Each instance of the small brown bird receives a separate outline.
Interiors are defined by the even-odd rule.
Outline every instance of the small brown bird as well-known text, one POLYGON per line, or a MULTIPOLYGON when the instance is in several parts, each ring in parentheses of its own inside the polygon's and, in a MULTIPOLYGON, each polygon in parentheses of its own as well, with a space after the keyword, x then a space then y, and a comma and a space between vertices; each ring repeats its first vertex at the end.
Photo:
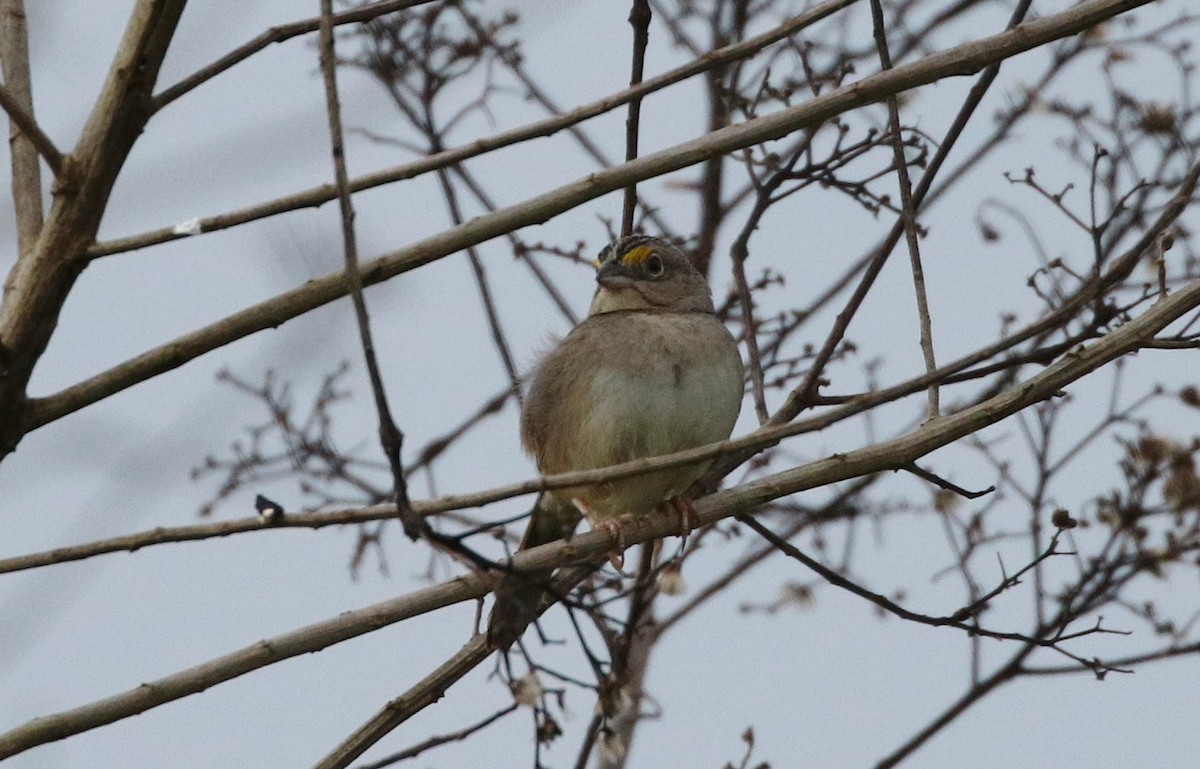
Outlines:
MULTIPOLYGON (((521 441, 544 475, 596 468, 675 452, 729 438, 739 412, 743 393, 743 368, 735 340, 715 315, 709 286, 684 253, 660 238, 638 235, 618 239, 603 250, 597 260, 597 291, 587 317, 537 365, 521 416, 521 441)), ((553 490, 540 495, 520 547, 526 549, 570 536, 584 515, 594 528, 613 524, 618 516, 646 514, 664 505, 681 513, 692 508, 680 496, 712 463, 707 461, 599 484, 553 490)), ((535 617, 551 572, 507 575, 498 590, 488 629, 491 646, 507 650, 535 617)))

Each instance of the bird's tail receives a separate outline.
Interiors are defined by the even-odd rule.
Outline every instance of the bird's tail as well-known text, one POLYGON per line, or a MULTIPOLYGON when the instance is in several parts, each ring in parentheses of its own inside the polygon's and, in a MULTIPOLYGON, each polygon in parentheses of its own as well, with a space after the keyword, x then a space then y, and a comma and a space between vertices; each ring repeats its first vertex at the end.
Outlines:
MULTIPOLYGON (((489 645, 496 649, 507 650, 522 634, 528 625, 539 616, 542 603, 550 595, 549 586, 553 569, 508 573, 497 588, 495 603, 489 618, 487 634, 489 645)), ((572 534, 581 516, 574 508, 565 509, 544 492, 537 500, 519 550, 527 549, 568 537, 572 534)))

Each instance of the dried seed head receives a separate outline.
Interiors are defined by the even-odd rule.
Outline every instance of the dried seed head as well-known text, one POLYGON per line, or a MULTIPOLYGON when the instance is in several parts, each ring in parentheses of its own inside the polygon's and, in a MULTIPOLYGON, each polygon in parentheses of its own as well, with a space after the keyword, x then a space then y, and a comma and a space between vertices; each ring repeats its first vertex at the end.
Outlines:
POLYGON ((1057 508, 1053 513, 1051 517, 1051 522, 1057 529, 1071 529, 1078 526, 1078 521, 1071 516, 1068 510, 1061 508, 1057 508))
POLYGON ((537 703, 543 693, 543 689, 539 679, 534 673, 530 673, 509 685, 514 699, 519 705, 531 707, 537 703))
POLYGON ((1142 115, 1138 123, 1138 127, 1147 134, 1174 136, 1178 129, 1177 121, 1174 109, 1167 105, 1162 105, 1154 103, 1149 103, 1144 106, 1142 115))

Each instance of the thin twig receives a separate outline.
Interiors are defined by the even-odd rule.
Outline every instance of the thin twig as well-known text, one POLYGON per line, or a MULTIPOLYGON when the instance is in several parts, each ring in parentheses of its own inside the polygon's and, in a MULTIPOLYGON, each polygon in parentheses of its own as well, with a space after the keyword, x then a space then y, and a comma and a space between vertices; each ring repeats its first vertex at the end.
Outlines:
MULTIPOLYGON (((518 55, 510 47, 494 45, 494 40, 484 33, 475 16, 467 11, 462 3, 455 4, 463 18, 476 34, 481 42, 492 46, 499 59, 520 82, 530 98, 554 116, 567 117, 571 112, 565 113, 540 84, 526 70, 524 57, 518 55)), ((581 149, 603 168, 611 168, 613 164, 606 154, 578 123, 583 121, 574 121, 564 127, 581 149)), ((644 216, 652 222, 663 235, 670 236, 671 232, 668 224, 654 207, 639 203, 644 216)), ((630 97, 630 101, 641 98, 645 93, 630 97)), ((834 0, 838 2, 855 2, 858 0, 834 0)), ((642 89, 634 88, 625 92, 639 91, 642 89)))
MULTIPOLYGON (((471 245, 466 251, 495 347, 507 376, 509 389, 519 404, 524 403, 520 387, 521 380, 495 304, 485 268, 477 247, 471 245)), ((464 218, 453 184, 447 171, 439 170, 436 174, 454 225, 462 225, 464 218)), ((427 125, 432 125, 433 115, 426 113, 427 125)), ((437 137, 431 134, 430 139, 436 142, 437 137)))
MULTIPOLYGON (((630 88, 634 88, 642 82, 651 18, 651 11, 648 0, 633 0, 628 20, 633 29, 632 61, 631 65, 630 88)), ((636 97, 629 102, 626 123, 626 144, 625 161, 630 161, 638 157, 638 146, 642 97, 636 97)), ((622 220, 620 233, 623 237, 632 234, 637 203, 636 182, 625 188, 622 220)))
MULTIPOLYGON (((572 326, 578 324, 578 318, 558 289, 515 233, 510 232, 506 234, 515 254, 529 269, 567 322, 572 326)), ((497 210, 499 207, 474 176, 461 163, 452 167, 453 172, 460 178, 479 203, 490 212, 497 210)))
POLYGON ((787 156, 786 160, 763 181, 758 184, 752 167, 747 168, 756 191, 754 205, 730 249, 733 273, 742 315, 744 337, 749 355, 750 379, 757 417, 761 426, 771 418, 766 404, 761 351, 758 342, 758 327, 754 313, 754 305, 745 270, 745 263, 749 257, 749 241, 775 199, 775 194, 783 183, 790 175, 796 164, 811 145, 817 130, 813 128, 806 130, 803 137, 787 156))
MULTIPOLYGON (((1051 648, 1055 648, 1060 639, 1038 639, 1025 634, 990 630, 981 627, 975 622, 968 622, 993 598, 1017 583, 1017 576, 1007 578, 994 590, 981 599, 951 615, 935 616, 911 611, 882 595, 869 590, 809 557, 789 542, 774 533, 749 515, 736 515, 737 520, 751 528, 787 556, 801 562, 831 584, 863 598, 884 610, 902 619, 934 627, 948 627, 1000 640, 1009 640, 1051 648)), ((1057 537, 1055 537, 1044 552, 1018 574, 1022 574, 1034 568, 1044 560, 1060 553, 1056 549, 1057 537)))
POLYGON ((603 715, 599 713, 595 713, 590 721, 579 749, 576 761, 574 765, 574 769, 586 769, 588 760, 591 756, 596 741, 600 736, 605 719, 603 715))
POLYGON ((465 739, 515 711, 520 705, 515 702, 476 723, 459 730, 447 734, 434 736, 411 747, 370 763, 358 765, 355 769, 380 769, 417 756, 427 750, 447 743, 461 741, 465 739))
MULTIPOLYGON (((843 338, 849 325, 887 258, 904 232, 904 222, 902 218, 896 222, 882 244, 877 248, 868 261, 861 279, 816 356, 802 384, 791 393, 784 405, 773 418, 776 423, 792 419, 816 394, 823 371, 843 338)), ((1003 60, 997 60, 986 67, 973 86, 912 194, 914 206, 919 209, 945 161, 999 73, 1003 60)), ((1020 0, 1009 20, 1007 30, 1011 30, 1022 24, 1033 0, 1020 0)))
POLYGON ((332 0, 321 0, 320 34, 320 63, 324 82, 334 168, 341 218, 345 260, 345 272, 354 309, 362 348, 378 418, 380 442, 392 474, 394 500, 398 514, 408 538, 415 540, 421 535, 424 519, 414 511, 409 501, 401 456, 403 437, 391 414, 380 372, 371 333, 368 313, 363 295, 363 283, 359 268, 354 222, 355 217, 346 168, 344 145, 336 78, 336 61, 334 50, 332 0))
MULTIPOLYGON (((889 115, 889 123, 896 170, 902 204, 901 220, 910 257, 910 264, 916 297, 920 330, 920 344, 927 372, 937 369, 932 337, 932 326, 918 239, 917 211, 914 199, 900 123, 898 100, 894 93, 886 98, 889 115)), ((874 29, 874 35, 882 71, 893 68, 887 42, 884 16, 880 0, 870 0, 874 29)), ((929 388, 928 418, 935 419, 940 413, 938 385, 934 383, 929 388)))
MULTIPOLYGON (((319 30, 321 18, 317 17, 270 28, 222 57, 155 95, 152 100, 151 111, 157 111, 209 80, 219 75, 274 43, 282 42, 294 37, 319 30)), ((331 20, 334 26, 365 22, 385 14, 426 4, 435 0, 382 0, 334 14, 331 20)))
POLYGON ((915 462, 903 467, 903 469, 941 488, 952 492, 966 499, 976 499, 991 493, 995 491, 995 486, 989 486, 979 491, 971 491, 955 484, 935 474, 920 467, 915 462))
POLYGON ((732 268, 742 317, 743 335, 749 357, 749 371, 752 395, 759 424, 766 424, 770 417, 770 413, 766 403, 762 359, 757 337, 758 327, 755 319, 753 297, 746 277, 745 264, 748 254, 744 241, 740 238, 732 250, 732 268))
MULTIPOLYGON (((1115 667, 1128 668, 1145 663, 1200 653, 1200 641, 1188 644, 1171 647, 1158 651, 1124 657, 1108 663, 1115 667)), ((1020 675, 1031 676, 1047 676, 1079 673, 1079 665, 1070 665, 1035 667, 1022 667, 1020 675)))

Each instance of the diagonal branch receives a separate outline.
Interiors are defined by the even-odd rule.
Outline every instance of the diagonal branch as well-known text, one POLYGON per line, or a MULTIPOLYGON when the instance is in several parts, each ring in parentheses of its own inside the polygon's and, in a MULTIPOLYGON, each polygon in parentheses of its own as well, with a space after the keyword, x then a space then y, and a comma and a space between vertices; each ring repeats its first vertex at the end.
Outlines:
MULTIPOLYGON (((571 130, 598 162, 607 165, 607 161, 575 126, 579 123, 625 105, 635 98, 642 97, 724 64, 749 56, 853 4, 859 0, 829 0, 754 38, 718 49, 641 84, 564 113, 399 166, 350 180, 351 191, 356 192, 418 176, 505 147, 533 139, 547 137, 561 130, 571 130)), ((197 223, 200 233, 220 230, 282 213, 321 205, 336 199, 336 192, 330 184, 318 187, 234 212, 199 219, 197 223)), ((93 244, 89 249, 89 256, 95 258, 156 245, 192 235, 193 230, 171 226, 127 237, 93 244)), ((531 88, 535 85, 522 70, 515 73, 531 88)), ((553 106, 539 92, 534 96, 550 110, 553 106)), ((470 24, 472 17, 465 13, 463 19, 470 24)))
POLYGON ((1021 668, 1025 661, 1038 647, 1030 643, 1018 650, 1007 663, 973 686, 901 747, 875 765, 875 769, 890 769, 900 763, 935 734, 995 689, 1019 675, 1021 668))
POLYGON ((487 727, 514 712, 520 707, 519 703, 513 702, 508 706, 499 710, 478 722, 448 734, 438 735, 427 739, 418 744, 368 764, 359 765, 356 769, 380 769, 414 757, 427 750, 444 744, 463 740, 487 727))
MULTIPOLYGON (((152 109, 156 112, 192 90, 273 44, 282 42, 301 35, 318 31, 321 22, 317 17, 269 28, 258 36, 154 96, 152 102, 152 109)), ((429 3, 434 0, 381 0, 333 14, 332 19, 333 26, 366 22, 379 16, 429 3)))
MULTIPOLYGON (((63 173, 64 158, 52 141, 41 129, 27 109, 27 105, 22 104, 6 85, 0 85, 0 106, 8 115, 12 124, 19 131, 32 147, 45 161, 57 177, 63 173)), ((36 198, 40 206, 41 190, 39 181, 36 198)), ((6 83, 11 83, 13 78, 9 75, 5 75, 6 83)), ((14 152, 14 164, 16 155, 14 152)))
MULTIPOLYGON (((1062 12, 1040 18, 988 38, 970 42, 830 91, 803 104, 716 131, 696 139, 599 172, 514 205, 495 211, 363 264, 363 285, 374 284, 517 228, 538 223, 635 182, 676 171, 708 158, 771 140, 820 123, 846 111, 946 77, 968 75, 1017 54, 1089 28, 1117 14, 1146 4, 1152 0, 1089 0, 1062 12)), ((345 295, 349 289, 344 273, 335 273, 245 309, 211 325, 184 336, 35 403, 29 420, 18 429, 33 429, 246 336, 273 327, 345 295)))
POLYGON ((484 634, 475 634, 460 651, 416 685, 399 697, 387 703, 379 712, 315 765, 313 769, 342 769, 415 713, 440 699, 448 688, 484 661, 492 653, 484 634))

